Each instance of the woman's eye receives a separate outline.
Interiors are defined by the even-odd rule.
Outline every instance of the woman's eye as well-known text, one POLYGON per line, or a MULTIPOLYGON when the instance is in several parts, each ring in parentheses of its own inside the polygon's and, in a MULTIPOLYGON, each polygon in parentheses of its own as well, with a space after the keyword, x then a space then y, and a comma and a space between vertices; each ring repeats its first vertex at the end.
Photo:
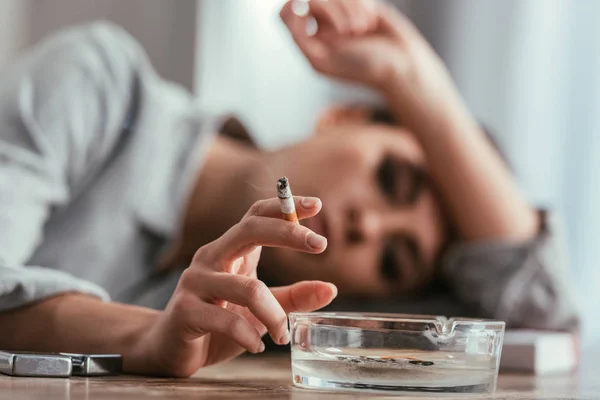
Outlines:
POLYGON ((382 190, 385 195, 392 199, 395 197, 396 171, 395 167, 394 162, 390 157, 385 157, 378 169, 378 181, 380 186, 382 190))
POLYGON ((400 162, 389 156, 384 158, 379 167, 377 176, 379 184, 383 193, 392 203, 401 205, 412 204, 417 201, 423 187, 424 180, 423 179, 424 175, 420 169, 406 162, 400 162))
POLYGON ((399 276, 400 272, 398 267, 396 258, 394 252, 390 247, 391 246, 386 246, 383 251, 381 263, 381 273, 384 279, 388 281, 395 282, 399 281, 399 276))

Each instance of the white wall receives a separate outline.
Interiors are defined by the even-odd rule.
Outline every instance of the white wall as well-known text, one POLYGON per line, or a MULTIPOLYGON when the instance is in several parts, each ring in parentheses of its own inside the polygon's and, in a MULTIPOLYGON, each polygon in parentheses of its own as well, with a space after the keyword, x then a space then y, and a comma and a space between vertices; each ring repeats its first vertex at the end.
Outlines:
POLYGON ((111 20, 124 27, 142 43, 159 73, 169 79, 178 82, 192 90, 194 73, 196 24, 196 0, 179 0, 175 1, 155 0, 0 0, 0 65, 6 63, 21 49, 38 41, 50 33, 63 27, 92 20, 103 19, 111 20))
POLYGON ((29 5, 29 1, 15 0, 0 0, 0 69, 17 54, 19 50, 25 46, 29 40, 28 34, 29 24, 28 17, 29 5))
POLYGON ((314 74, 295 48, 278 17, 278 11, 285 0, 199 0, 199 15, 197 74, 196 90, 202 102, 220 110, 231 110, 237 112, 255 134, 257 141, 264 146, 279 146, 306 136, 310 131, 316 115, 328 101, 329 84, 314 74))

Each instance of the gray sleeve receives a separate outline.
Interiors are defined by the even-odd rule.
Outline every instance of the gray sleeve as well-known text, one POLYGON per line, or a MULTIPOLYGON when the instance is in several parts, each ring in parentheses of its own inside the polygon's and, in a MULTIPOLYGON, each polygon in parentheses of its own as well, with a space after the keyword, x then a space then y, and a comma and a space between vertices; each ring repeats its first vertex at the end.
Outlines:
POLYGON ((100 167, 118 141, 130 102, 131 88, 136 77, 136 63, 139 57, 137 44, 122 29, 103 23, 68 30, 38 45, 29 54, 3 73, 0 87, 0 312, 64 292, 81 292, 108 299, 108 295, 102 288, 57 270, 61 266, 30 266, 26 265, 33 252, 43 238, 44 224, 51 212, 60 212, 62 207, 74 200, 96 170, 100 167))
POLYGON ((551 213, 541 212, 543 222, 540 234, 534 239, 524 242, 494 242, 456 245, 448 253, 443 262, 443 272, 455 295, 466 304, 479 308, 486 317, 506 321, 508 328, 554 329, 572 331, 578 329, 579 319, 568 274, 564 242, 561 235, 562 231, 557 217, 551 213))

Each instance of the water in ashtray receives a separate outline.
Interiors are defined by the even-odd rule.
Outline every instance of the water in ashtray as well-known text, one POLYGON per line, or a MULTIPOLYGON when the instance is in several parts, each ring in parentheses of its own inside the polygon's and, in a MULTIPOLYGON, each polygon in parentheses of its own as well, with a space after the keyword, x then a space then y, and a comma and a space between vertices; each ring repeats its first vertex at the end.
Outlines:
POLYGON ((331 388, 364 390, 451 393, 488 393, 496 387, 496 361, 494 357, 468 355, 457 353, 410 351, 368 350, 327 348, 319 350, 312 347, 311 351, 292 351, 292 370, 295 383, 300 386, 326 389, 331 388))

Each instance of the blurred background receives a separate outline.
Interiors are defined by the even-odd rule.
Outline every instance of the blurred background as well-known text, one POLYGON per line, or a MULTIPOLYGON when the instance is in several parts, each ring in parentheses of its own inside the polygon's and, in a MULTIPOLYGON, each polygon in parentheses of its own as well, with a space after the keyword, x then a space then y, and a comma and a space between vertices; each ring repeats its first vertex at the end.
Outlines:
MULTIPOLYGON (((600 57, 600 25, 596 22, 600 11, 600 0, 395 0, 396 4, 415 22, 445 61, 474 114, 491 128, 510 159, 523 190, 536 204, 558 210, 564 219, 568 238, 572 277, 584 318, 583 333, 584 347, 600 343, 600 266, 597 260, 600 249, 600 57)), ((0 70, 22 51, 57 29, 92 19, 109 19, 123 26, 141 41, 160 74, 185 86, 198 95, 201 101, 213 108, 236 111, 252 130, 258 143, 266 147, 276 147, 295 142, 309 135, 320 112, 327 104, 360 100, 379 101, 372 93, 330 82, 316 75, 296 50, 276 15, 284 0, 0 0, 0 70)))

